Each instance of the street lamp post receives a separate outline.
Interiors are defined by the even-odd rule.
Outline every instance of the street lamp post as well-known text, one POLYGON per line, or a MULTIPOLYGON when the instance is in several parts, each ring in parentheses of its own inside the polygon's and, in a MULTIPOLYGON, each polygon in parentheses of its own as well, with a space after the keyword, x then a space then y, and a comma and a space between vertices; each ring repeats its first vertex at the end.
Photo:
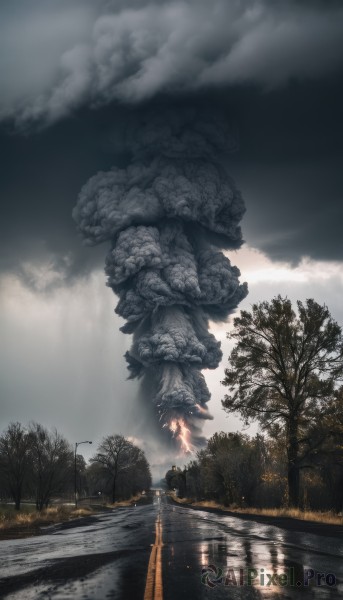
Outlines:
POLYGON ((75 508, 77 508, 77 449, 79 445, 89 443, 87 444, 92 444, 92 441, 85 441, 81 442, 76 442, 75 445, 74 465, 74 494, 75 504, 75 508))

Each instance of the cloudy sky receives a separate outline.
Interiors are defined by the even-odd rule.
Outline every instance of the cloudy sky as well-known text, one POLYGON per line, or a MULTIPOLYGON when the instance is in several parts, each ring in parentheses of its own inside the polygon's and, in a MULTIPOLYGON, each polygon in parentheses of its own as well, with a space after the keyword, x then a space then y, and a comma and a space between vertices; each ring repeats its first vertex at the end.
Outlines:
MULTIPOLYGON (((241 269, 241 280, 248 282, 249 292, 240 309, 280 293, 294 300, 312 297, 327 305, 338 322, 343 325, 343 249, 341 227, 343 220, 343 121, 341 111, 343 104, 343 3, 331 0, 183 0, 97 0, 2 0, 0 11, 0 103, 1 203, 0 234, 1 431, 14 419, 26 423, 33 420, 58 428, 72 442, 91 438, 95 444, 105 435, 116 432, 134 436, 153 458, 158 447, 148 429, 136 382, 126 381, 125 351, 130 345, 130 337, 117 331, 122 322, 112 311, 117 301, 107 286, 103 267, 107 244, 93 248, 85 247, 77 233, 71 214, 81 188, 94 173, 126 162, 121 141, 123 128, 145 110, 199 108, 223 113, 236 141, 236 150, 226 160, 227 168, 243 195, 247 210, 242 222, 245 245, 228 256, 241 269)), ((241 429, 240 419, 226 416, 219 403, 225 391, 220 384, 230 348, 225 337, 231 323, 215 324, 212 330, 221 341, 225 357, 219 369, 205 373, 212 396, 209 406, 215 420, 206 422, 204 434, 241 429)), ((160 462, 171 460, 160 453, 160 462)))

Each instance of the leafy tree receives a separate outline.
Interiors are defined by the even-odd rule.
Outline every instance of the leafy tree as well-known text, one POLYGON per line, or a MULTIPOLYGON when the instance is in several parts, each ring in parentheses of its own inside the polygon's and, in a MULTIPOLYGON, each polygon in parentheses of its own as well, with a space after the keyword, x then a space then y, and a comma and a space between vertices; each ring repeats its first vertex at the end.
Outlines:
POLYGON ((213 497, 227 504, 252 504, 254 491, 260 482, 263 465, 263 456, 261 450, 261 436, 251 439, 240 433, 228 433, 220 432, 214 434, 208 441, 207 448, 198 453, 200 467, 203 473, 204 491, 206 496, 213 497))
POLYGON ((111 491, 112 503, 116 501, 118 483, 121 483, 122 494, 125 487, 129 490, 133 492, 143 488, 149 488, 151 484, 151 477, 148 463, 143 452, 131 442, 121 435, 116 434, 105 437, 102 441, 95 456, 91 459, 91 463, 101 466, 98 473, 111 482, 111 491))
POLYGON ((73 453, 71 447, 64 437, 59 434, 56 429, 50 432, 40 424, 36 423, 32 423, 29 430, 30 446, 30 454, 32 478, 32 483, 36 497, 36 505, 38 510, 42 510, 44 506, 48 506, 50 500, 52 495, 62 491, 71 480, 70 476, 73 469, 73 453))
POLYGON ((229 358, 230 368, 226 369, 223 384, 230 389, 221 404, 227 412, 239 412, 247 423, 251 419, 257 419, 270 434, 276 435, 284 429, 287 449, 287 470, 289 505, 299 507, 299 470, 309 442, 308 432, 312 423, 329 412, 335 388, 343 373, 343 341, 341 329, 331 316, 328 308, 309 299, 304 303, 297 301, 298 315, 294 312, 290 300, 277 296, 270 303, 265 301, 252 306, 252 312, 242 311, 241 316, 234 319, 235 330, 227 336, 237 342, 229 358))
POLYGON ((16 510, 20 510, 20 506, 25 483, 27 480, 29 460, 29 438, 27 432, 19 422, 9 424, 7 430, 0 436, 0 471, 5 488, 15 503, 16 510))
POLYGON ((186 467, 186 488, 185 492, 187 496, 193 498, 202 499, 204 495, 204 474, 200 462, 196 460, 192 460, 186 467))
POLYGON ((165 480, 168 488, 170 490, 179 489, 180 487, 180 483, 182 487, 182 472, 180 468, 178 467, 173 467, 172 469, 168 470, 165 476, 165 480))
POLYGON ((325 508, 335 509, 338 513, 343 507, 343 385, 339 389, 335 390, 333 397, 330 402, 330 409, 323 415, 318 416, 318 419, 312 423, 308 434, 309 442, 306 455, 308 467, 318 471, 326 489, 325 497, 321 501, 325 503, 325 508))
POLYGON ((262 454, 263 457, 262 464, 261 484, 258 488, 255 498, 255 505, 259 507, 266 507, 271 508, 280 507, 284 507, 288 500, 287 471, 287 460, 286 441, 284 432, 280 431, 276 437, 271 437, 267 438, 263 436, 256 436, 261 438, 262 454))

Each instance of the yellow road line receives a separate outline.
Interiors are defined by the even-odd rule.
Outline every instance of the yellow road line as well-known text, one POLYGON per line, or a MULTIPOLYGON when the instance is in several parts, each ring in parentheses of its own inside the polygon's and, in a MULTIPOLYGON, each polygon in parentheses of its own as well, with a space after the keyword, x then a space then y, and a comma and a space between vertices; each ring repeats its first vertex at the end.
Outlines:
POLYGON ((155 542, 152 547, 148 568, 145 591, 144 600, 163 600, 162 566, 162 548, 163 544, 162 539, 162 522, 161 522, 160 513, 157 517, 155 524, 155 542))

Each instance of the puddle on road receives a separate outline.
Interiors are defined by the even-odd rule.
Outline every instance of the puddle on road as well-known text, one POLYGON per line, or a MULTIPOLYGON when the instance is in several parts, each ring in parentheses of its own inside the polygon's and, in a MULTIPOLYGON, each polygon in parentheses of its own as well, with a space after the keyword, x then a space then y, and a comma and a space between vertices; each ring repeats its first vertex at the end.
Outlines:
MULTIPOLYGON (((311 600, 336 600, 343 597, 343 562, 341 558, 343 551, 342 541, 338 539, 284 530, 271 526, 224 517, 210 515, 202 512, 176 511, 166 509, 164 513, 165 550, 167 567, 170 573, 170 581, 182 581, 183 591, 177 599, 204 600, 297 600, 302 597, 311 600), (208 538, 209 530, 213 535, 208 538)), ((174 600, 173 595, 172 584, 166 587, 165 600, 174 600)))
POLYGON ((205 589, 200 597, 218 599, 224 597, 237 600, 246 600, 250 598, 274 600, 294 600, 300 597, 316 600, 335 600, 343 596, 342 574, 338 559, 334 565, 326 555, 313 555, 309 552, 305 553, 290 551, 279 542, 258 541, 247 537, 241 539, 228 535, 226 541, 213 539, 194 544, 194 551, 199 563, 199 573, 202 573, 202 583, 205 589))

